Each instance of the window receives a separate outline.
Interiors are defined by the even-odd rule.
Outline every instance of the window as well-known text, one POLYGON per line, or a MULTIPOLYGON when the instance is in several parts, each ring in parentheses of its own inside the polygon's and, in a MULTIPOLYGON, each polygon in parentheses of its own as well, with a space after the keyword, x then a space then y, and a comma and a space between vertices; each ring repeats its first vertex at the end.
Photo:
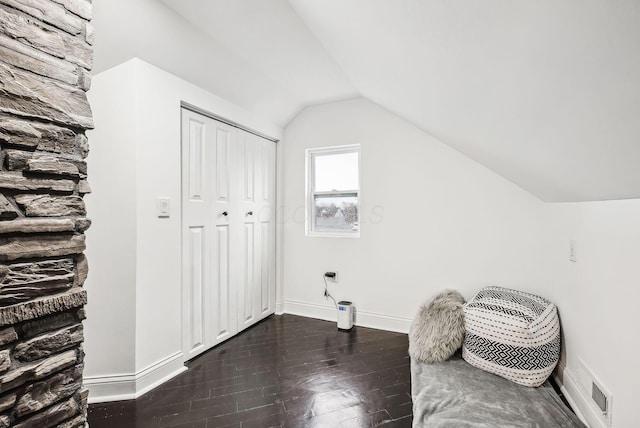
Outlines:
POLYGON ((348 236, 355 237, 359 236, 359 168, 360 146, 341 146, 336 147, 313 149, 308 149, 306 153, 307 167, 307 234, 318 236, 348 236))

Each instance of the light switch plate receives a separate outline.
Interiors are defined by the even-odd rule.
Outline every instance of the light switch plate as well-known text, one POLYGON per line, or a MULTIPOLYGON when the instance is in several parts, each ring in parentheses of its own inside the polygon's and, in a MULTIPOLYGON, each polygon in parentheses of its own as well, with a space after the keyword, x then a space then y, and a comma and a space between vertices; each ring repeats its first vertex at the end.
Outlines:
POLYGON ((166 218, 170 217, 170 198, 166 197, 158 197, 156 200, 156 208, 157 216, 160 218, 166 218))

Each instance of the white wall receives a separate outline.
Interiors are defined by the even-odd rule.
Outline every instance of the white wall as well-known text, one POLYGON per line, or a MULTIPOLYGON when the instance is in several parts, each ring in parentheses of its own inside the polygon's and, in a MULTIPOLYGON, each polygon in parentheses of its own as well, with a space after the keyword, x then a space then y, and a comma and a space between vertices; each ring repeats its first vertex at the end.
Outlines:
POLYGON ((541 258, 542 202, 520 188, 378 106, 362 98, 306 108, 286 129, 284 143, 284 311, 335 320, 335 310, 323 295, 322 272, 338 269, 340 283, 329 288, 337 299, 352 300, 356 306, 359 324, 402 331, 406 331, 420 303, 444 288, 458 288, 468 299, 484 285, 497 284, 537 292, 542 279, 541 258), (325 238, 305 236, 304 215, 305 189, 305 148, 361 143, 361 238, 325 238))
POLYGON ((92 401, 127 398, 145 391, 182 368, 181 270, 180 143, 180 101, 186 102, 276 138, 281 136, 281 129, 238 107, 138 59, 134 59, 94 77, 90 98, 97 126, 89 135, 90 146, 102 148, 91 158, 90 181, 94 186, 94 193, 87 199, 89 216, 97 216, 88 235, 89 258, 92 270, 87 282, 89 298, 103 308, 91 314, 86 322, 87 350, 87 368, 85 372, 85 382, 92 392, 92 401), (131 341, 118 345, 118 331, 110 327, 112 317, 122 317, 121 325, 127 328, 127 337, 135 337, 132 350, 131 341), (156 197, 169 197, 171 204, 171 218, 157 218, 156 211, 156 197), (123 273, 113 259, 126 258, 128 269, 123 273), (122 253, 115 253, 114 244, 124 239, 122 253), (125 356, 135 362, 125 364, 115 361, 125 356), (121 305, 122 295, 127 295, 127 306, 121 305), (130 226, 123 231, 123 222, 130 226), (105 250, 94 253, 93 248, 105 250), (101 211, 106 206, 108 215, 101 211), (127 348, 117 352, 118 347, 127 348))
POLYGON ((88 95, 92 108, 96 130, 88 132, 90 147, 88 162, 89 178, 93 193, 86 195, 85 200, 92 227, 86 231, 87 247, 86 252, 90 268, 90 274, 85 284, 88 295, 87 318, 85 322, 85 373, 89 376, 118 376, 135 372, 135 328, 136 218, 134 214, 136 176, 135 157, 127 155, 135 144, 136 125, 133 120, 135 113, 135 92, 134 80, 130 78, 133 68, 133 62, 112 70, 108 76, 97 76, 88 95), (115 117, 120 117, 118 126, 112 126, 115 117), (119 81, 120 85, 111 85, 110 81, 119 81))
POLYGON ((545 235, 546 273, 544 293, 559 306, 565 341, 566 365, 563 376, 565 386, 576 403, 575 407, 586 417, 592 427, 600 426, 594 408, 589 406, 591 392, 581 388, 586 377, 581 366, 580 359, 613 395, 613 426, 622 428, 637 426, 640 415, 637 400, 640 396, 640 370, 637 362, 640 351, 640 336, 637 331, 640 321, 638 306, 640 299, 640 199, 601 202, 552 204, 545 205, 546 227, 545 235), (572 239, 576 242, 577 262, 569 262, 569 244, 572 239))

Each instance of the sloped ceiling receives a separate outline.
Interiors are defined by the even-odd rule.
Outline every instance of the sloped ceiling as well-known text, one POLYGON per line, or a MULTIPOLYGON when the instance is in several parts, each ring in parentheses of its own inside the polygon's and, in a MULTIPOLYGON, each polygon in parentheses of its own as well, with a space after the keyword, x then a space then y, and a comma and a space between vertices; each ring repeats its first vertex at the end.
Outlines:
POLYGON ((173 0, 160 0, 165 4, 210 37, 241 58, 253 67, 293 95, 300 98, 305 104, 325 102, 358 95, 346 76, 286 0, 201 0, 195 1, 173 0))
POLYGON ((158 0, 93 0, 95 39, 94 75, 135 57, 142 59, 263 117, 280 126, 286 125, 301 109, 310 104, 352 97, 358 95, 342 71, 285 0, 183 0, 162 2, 158 0))
MULTIPOLYGON (((478 1, 468 0, 161 0, 107 0, 112 2, 165 4, 160 25, 149 20, 143 24, 171 34, 166 42, 180 53, 180 42, 198 40, 197 49, 190 47, 174 59, 160 48, 151 61, 216 93, 284 125, 301 107, 360 94, 383 106, 546 201, 583 201, 640 197, 640 3, 636 0, 597 1, 593 0, 478 1), (197 54, 216 63, 208 72, 189 77, 198 63, 197 54), (168 31, 166 11, 172 10, 180 31, 168 31), (215 68, 231 65, 243 72, 229 77, 215 68), (256 96, 238 87, 244 83, 256 96), (214 60, 222 55, 229 63, 214 60), (194 36, 185 40, 185 31, 194 36)), ((154 51, 151 36, 137 48, 154 51)), ((106 0, 94 0, 96 20, 100 20, 98 5, 106 0)), ((96 61, 98 57, 99 28, 96 24, 96 61)))
POLYGON ((492 169, 546 201, 574 201, 640 197, 640 4, 637 0, 608 2, 573 0, 512 1, 352 0, 291 0, 291 4, 336 60, 361 93, 492 169))

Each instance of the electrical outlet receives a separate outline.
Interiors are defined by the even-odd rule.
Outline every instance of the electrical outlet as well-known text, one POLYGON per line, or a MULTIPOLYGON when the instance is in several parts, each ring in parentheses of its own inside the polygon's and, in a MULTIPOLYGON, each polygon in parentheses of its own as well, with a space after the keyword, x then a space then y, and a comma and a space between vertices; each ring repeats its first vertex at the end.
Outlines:
POLYGON ((569 260, 572 262, 577 262, 577 244, 575 240, 571 240, 570 243, 570 249, 569 260))
POLYGON ((329 271, 325 272, 325 277, 327 281, 327 282, 338 283, 338 272, 337 270, 335 271, 329 271))

